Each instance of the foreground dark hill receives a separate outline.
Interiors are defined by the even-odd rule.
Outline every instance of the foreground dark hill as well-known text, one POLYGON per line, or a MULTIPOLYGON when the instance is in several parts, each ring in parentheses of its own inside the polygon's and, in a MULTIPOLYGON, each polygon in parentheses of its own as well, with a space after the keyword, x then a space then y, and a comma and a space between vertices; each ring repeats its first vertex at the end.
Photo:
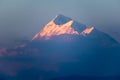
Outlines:
POLYGON ((89 77, 79 76, 75 76, 71 75, 73 76, 62 77, 53 79, 51 80, 120 80, 120 77, 116 76, 115 78, 115 76, 113 77, 114 76, 106 77, 89 77))
POLYGON ((96 28, 92 27, 88 27, 85 25, 62 15, 58 15, 46 25, 45 26, 39 33, 37 33, 29 43, 12 48, 7 49, 3 47, 0 51, 1 60, 0 61, 1 65, 0 68, 1 74, 5 74, 9 79, 14 80, 46 80, 50 79, 61 80, 82 80, 82 78, 84 78, 83 80, 109 80, 107 79, 114 80, 118 80, 118 79, 120 75, 120 68, 119 70, 120 64, 120 58, 119 60, 120 54, 120 44, 114 39, 107 34, 96 29, 96 28), (112 78, 110 77, 113 76, 112 78))

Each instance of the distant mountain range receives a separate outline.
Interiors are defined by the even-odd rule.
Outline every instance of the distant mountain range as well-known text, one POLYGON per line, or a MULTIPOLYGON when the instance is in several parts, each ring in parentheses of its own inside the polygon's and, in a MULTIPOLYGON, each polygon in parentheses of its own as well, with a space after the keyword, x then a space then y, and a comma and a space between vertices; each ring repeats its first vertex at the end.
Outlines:
MULTIPOLYGON (((17 74, 20 73, 22 69, 24 74, 24 69, 23 64, 29 64, 25 66, 26 69, 30 69, 31 73, 34 72, 34 68, 36 72, 36 68, 38 72, 37 74, 39 78, 35 80, 45 80, 49 79, 56 78, 55 80, 78 80, 76 79, 72 79, 68 77, 65 79, 59 79, 59 77, 63 77, 73 75, 77 75, 77 79, 79 74, 81 76, 94 77, 98 77, 110 76, 119 76, 120 74, 120 68, 119 70, 120 64, 120 45, 117 41, 107 34, 98 30, 94 27, 88 27, 85 25, 63 15, 58 15, 47 24, 45 26, 42 30, 35 35, 31 41, 25 44, 20 45, 13 48, 1 48, 0 51, 0 55, 2 59, 2 60, 7 59, 9 64, 10 65, 3 63, 0 65, 7 65, 7 67, 5 68, 0 66, 0 70, 3 70, 4 74, 11 75, 5 70, 7 68, 13 74, 14 73, 13 77, 14 76, 23 74, 17 74), (13 66, 17 66, 17 68, 10 68, 8 67, 12 64, 13 66), (25 62, 28 58, 32 62, 25 62), (10 64, 9 62, 8 58, 9 59, 10 59, 10 64), (11 61, 12 59, 13 61, 12 63, 11 61), (15 65, 18 64, 19 66, 15 65)), ((30 75, 31 79, 34 80, 34 76, 30 75)), ((118 77, 113 79, 111 80, 117 80, 118 77)), ((22 75, 23 79, 20 80, 25 80, 24 77, 22 75)), ((108 80, 106 79, 98 79, 101 80, 108 80)), ((86 80, 92 80, 90 79, 83 79, 86 80)))

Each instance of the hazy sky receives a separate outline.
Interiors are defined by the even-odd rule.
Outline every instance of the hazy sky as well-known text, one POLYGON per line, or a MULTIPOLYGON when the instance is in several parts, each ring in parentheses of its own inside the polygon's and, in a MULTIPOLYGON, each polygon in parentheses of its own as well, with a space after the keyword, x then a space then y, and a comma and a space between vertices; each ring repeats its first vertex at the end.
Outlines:
POLYGON ((49 21, 53 18, 58 14, 62 14, 66 16, 70 17, 89 26, 93 26, 100 30, 109 34, 115 38, 119 41, 120 41, 120 0, 0 0, 0 45, 8 44, 12 44, 17 40, 21 40, 24 38, 26 38, 31 39, 33 36, 35 34, 49 21))

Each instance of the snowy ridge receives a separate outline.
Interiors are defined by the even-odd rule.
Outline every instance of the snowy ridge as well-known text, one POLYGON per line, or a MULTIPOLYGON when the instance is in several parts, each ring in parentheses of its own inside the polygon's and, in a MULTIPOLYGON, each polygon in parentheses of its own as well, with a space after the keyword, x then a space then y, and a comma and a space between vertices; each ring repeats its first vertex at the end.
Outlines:
POLYGON ((78 31, 75 29, 81 27, 81 28, 84 26, 77 26, 79 25, 83 25, 80 23, 78 23, 74 21, 70 18, 66 17, 62 15, 59 15, 57 16, 46 25, 45 26, 41 31, 34 36, 32 40, 37 40, 35 39, 41 38, 50 39, 50 37, 64 34, 70 34, 79 35, 80 34, 84 36, 84 35, 88 35, 89 34, 93 31, 94 27, 88 27, 90 28, 83 27, 85 28, 80 30, 79 28, 78 31), (76 28, 73 27, 75 25, 76 28))

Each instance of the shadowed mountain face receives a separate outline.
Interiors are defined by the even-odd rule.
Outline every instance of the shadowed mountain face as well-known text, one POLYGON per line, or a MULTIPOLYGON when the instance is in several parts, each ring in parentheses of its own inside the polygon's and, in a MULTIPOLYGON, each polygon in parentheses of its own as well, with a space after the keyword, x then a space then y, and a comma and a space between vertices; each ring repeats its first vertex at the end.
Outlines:
POLYGON ((120 64, 120 58, 119 60, 120 54, 120 44, 115 40, 111 37, 105 33, 100 31, 93 27, 87 27, 86 25, 82 24, 62 15, 58 15, 46 25, 45 26, 40 32, 33 37, 32 41, 26 44, 7 49, 3 47, 0 51, 1 60, 0 61, 1 64, 0 67, 1 74, 6 74, 9 79, 13 80, 46 80, 50 79, 61 80, 106 80, 111 78, 111 80, 116 80, 120 77, 114 77, 120 75, 120 68, 119 70, 120 64), (112 78, 109 76, 113 76, 112 78))

